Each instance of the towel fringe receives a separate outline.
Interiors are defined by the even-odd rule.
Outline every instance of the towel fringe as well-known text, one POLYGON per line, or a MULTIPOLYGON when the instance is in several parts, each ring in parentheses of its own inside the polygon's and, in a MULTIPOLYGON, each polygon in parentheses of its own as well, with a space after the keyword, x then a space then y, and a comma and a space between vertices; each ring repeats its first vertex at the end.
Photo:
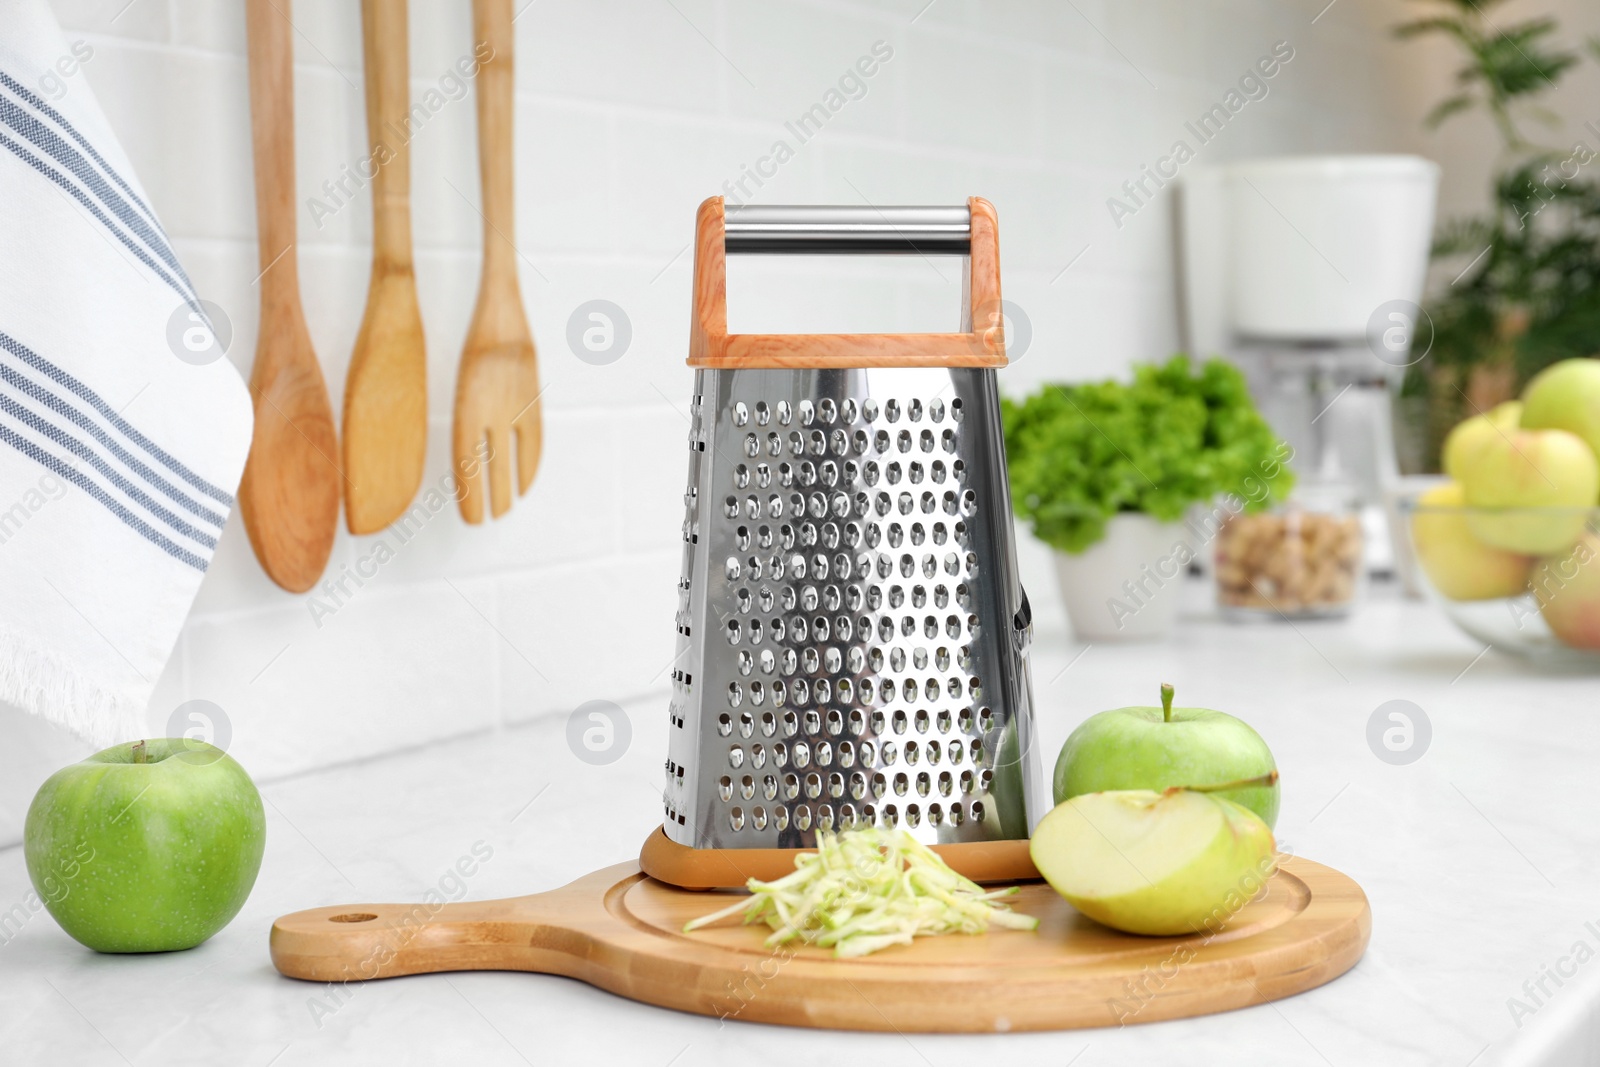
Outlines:
POLYGON ((87 676, 84 671, 60 655, 41 648, 18 633, 0 630, 0 699, 35 714, 100 747, 149 736, 146 716, 147 702, 127 689, 109 687, 87 676))

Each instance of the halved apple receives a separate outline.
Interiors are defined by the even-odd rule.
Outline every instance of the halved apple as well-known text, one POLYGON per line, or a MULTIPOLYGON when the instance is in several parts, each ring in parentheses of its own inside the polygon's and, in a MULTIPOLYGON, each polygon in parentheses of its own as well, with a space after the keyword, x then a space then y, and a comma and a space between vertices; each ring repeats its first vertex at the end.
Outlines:
POLYGON ((1216 932, 1257 893, 1275 870, 1276 845, 1270 828, 1251 811, 1221 797, 1189 789, 1171 789, 1161 793, 1145 790, 1112 791, 1080 795, 1059 805, 1043 818, 1032 836, 1030 852, 1037 868, 1053 888, 1085 915, 1114 929, 1145 935, 1174 935, 1216 932))

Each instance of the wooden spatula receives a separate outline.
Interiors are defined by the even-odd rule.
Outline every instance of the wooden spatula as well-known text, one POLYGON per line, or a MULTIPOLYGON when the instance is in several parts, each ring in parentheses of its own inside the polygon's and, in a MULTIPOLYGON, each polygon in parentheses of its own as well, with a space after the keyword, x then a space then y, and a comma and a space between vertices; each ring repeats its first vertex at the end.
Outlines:
POLYGON ((308 591, 324 571, 335 538, 340 496, 339 452, 327 388, 309 338, 298 289, 293 119, 292 42, 288 0, 246 0, 250 90, 259 244, 260 330, 250 383, 255 417, 252 444, 239 493, 239 508, 254 550, 269 578, 294 593, 308 591))
POLYGON ((408 49, 406 0, 362 0, 366 107, 370 150, 377 169, 373 179, 374 251, 366 309, 348 371, 344 401, 344 454, 347 526, 353 534, 375 533, 389 525, 407 509, 422 480, 427 428, 425 343, 414 277, 411 228, 408 130, 408 49))
POLYGON ((454 412, 453 455, 455 476, 461 480, 460 509, 465 521, 476 524, 483 519, 483 455, 487 455, 491 512, 498 519, 511 505, 512 443, 514 434, 518 496, 530 487, 540 458, 542 431, 536 354, 518 286, 513 206, 513 48, 511 0, 474 0, 474 38, 493 49, 477 76, 479 147, 484 223, 482 273, 476 307, 461 358, 454 412))

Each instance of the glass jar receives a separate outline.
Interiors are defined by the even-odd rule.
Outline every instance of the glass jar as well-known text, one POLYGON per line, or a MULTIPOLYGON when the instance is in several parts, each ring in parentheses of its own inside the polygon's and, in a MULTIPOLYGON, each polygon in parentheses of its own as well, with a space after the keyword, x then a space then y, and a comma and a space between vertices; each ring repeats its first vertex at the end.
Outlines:
POLYGON ((1300 619, 1346 616, 1363 593, 1365 575, 1363 541, 1359 502, 1353 485, 1337 481, 1304 483, 1285 504, 1265 512, 1232 516, 1218 532, 1214 559, 1219 609, 1224 617, 1237 620, 1264 618, 1300 619))

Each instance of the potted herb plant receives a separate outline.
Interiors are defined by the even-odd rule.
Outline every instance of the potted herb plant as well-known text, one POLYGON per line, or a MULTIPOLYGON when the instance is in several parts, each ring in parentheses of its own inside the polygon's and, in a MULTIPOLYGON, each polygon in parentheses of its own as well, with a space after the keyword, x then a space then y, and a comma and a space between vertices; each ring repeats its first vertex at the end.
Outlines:
MULTIPOLYGON (((1433 255, 1450 262, 1428 308, 1435 334, 1428 361, 1410 367, 1402 393, 1410 407, 1425 406, 1428 456, 1412 457, 1412 462, 1432 460, 1445 431, 1462 418, 1512 397, 1537 371, 1560 360, 1600 353, 1600 183, 1594 176, 1600 130, 1592 121, 1570 145, 1543 144, 1529 134, 1529 120, 1551 126, 1555 117, 1539 101, 1555 89, 1563 74, 1580 63, 1580 54, 1556 44, 1558 25, 1548 16, 1514 21, 1496 12, 1504 0, 1421 0, 1426 14, 1395 28, 1400 39, 1439 35, 1453 40, 1464 54, 1450 93, 1424 120, 1431 129, 1455 115, 1480 110, 1491 119, 1500 141, 1487 212, 1450 221, 1437 232, 1433 255)), ((1600 38, 1587 46, 1600 59, 1600 38)))
POLYGON ((1196 367, 1180 354, 1164 364, 1136 366, 1131 383, 1047 384, 1021 402, 1003 401, 1004 428, 1014 509, 1054 551, 1061 590, 1076 635, 1085 641, 1162 637, 1172 628, 1183 572, 1230 514, 1259 510, 1286 497, 1294 479, 1286 464, 1291 452, 1255 409, 1243 374, 1233 365, 1214 358, 1196 367), (1209 516, 1183 524, 1185 513, 1198 504, 1212 508, 1209 516))

